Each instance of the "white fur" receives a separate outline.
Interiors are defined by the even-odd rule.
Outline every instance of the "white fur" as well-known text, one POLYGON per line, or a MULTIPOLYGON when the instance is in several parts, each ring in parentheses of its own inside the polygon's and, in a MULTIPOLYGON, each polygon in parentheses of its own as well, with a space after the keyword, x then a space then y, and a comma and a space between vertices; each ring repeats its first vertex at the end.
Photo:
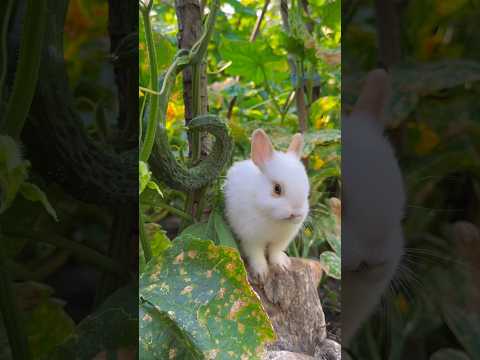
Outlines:
POLYGON ((342 270, 342 343, 348 345, 353 335, 378 304, 385 290, 392 278, 403 254, 404 243, 401 222, 405 200, 405 194, 401 172, 391 146, 383 134, 383 124, 374 114, 360 111, 349 117, 344 117, 342 123, 342 270), (358 267, 363 263, 369 265, 358 267))
POLYGON ((243 255, 247 257, 250 268, 254 275, 264 280, 268 272, 267 255, 270 264, 284 268, 288 268, 290 260, 284 252, 299 230, 308 213, 309 207, 308 202, 309 184, 308 179, 304 166, 296 154, 292 152, 285 153, 274 151, 272 158, 265 163, 261 170, 250 160, 236 162, 229 170, 227 174, 227 180, 224 188, 226 209, 226 216, 234 232, 239 239, 243 255), (283 193, 280 197, 275 197, 272 192, 274 182, 281 183, 283 193), (297 215, 297 219, 287 219, 291 214, 297 215))

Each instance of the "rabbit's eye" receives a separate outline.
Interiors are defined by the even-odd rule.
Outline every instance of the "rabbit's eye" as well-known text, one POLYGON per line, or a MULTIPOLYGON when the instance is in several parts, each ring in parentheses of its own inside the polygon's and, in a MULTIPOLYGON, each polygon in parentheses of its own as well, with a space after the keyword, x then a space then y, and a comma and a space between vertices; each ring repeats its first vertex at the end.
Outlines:
POLYGON ((282 188, 280 184, 276 183, 274 183, 273 188, 273 194, 276 196, 281 196, 282 194, 282 188))

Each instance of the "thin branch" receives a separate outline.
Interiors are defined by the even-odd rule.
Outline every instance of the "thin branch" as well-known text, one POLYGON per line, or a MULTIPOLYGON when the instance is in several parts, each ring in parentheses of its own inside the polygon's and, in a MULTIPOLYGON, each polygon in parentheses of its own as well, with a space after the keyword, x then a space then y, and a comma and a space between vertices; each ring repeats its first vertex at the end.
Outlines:
POLYGON ((259 33, 262 22, 264 18, 266 12, 270 3, 270 0, 265 0, 265 2, 260 14, 257 18, 255 25, 249 39, 250 42, 254 42, 259 33))
MULTIPOLYGON (((260 14, 257 18, 255 25, 251 33, 249 40, 250 42, 254 42, 260 32, 261 25, 265 16, 267 10, 270 3, 270 0, 265 0, 265 2, 260 14)), ((226 117, 228 121, 231 119, 232 114, 237 98, 237 96, 233 96, 228 105, 227 115, 226 117)), ((236 81, 238 81, 240 76, 236 76, 236 81)))

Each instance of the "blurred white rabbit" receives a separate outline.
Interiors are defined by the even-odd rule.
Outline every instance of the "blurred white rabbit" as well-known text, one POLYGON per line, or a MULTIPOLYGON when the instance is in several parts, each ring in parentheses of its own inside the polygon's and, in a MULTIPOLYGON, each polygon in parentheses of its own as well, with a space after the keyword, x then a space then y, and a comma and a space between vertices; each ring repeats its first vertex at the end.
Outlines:
POLYGON ((309 211, 308 197, 309 191, 309 183, 305 168, 300 159, 303 146, 303 136, 299 134, 294 135, 287 151, 283 152, 275 151, 269 138, 263 130, 257 129, 252 133, 251 150, 251 159, 237 162, 229 169, 224 190, 225 194, 226 216, 234 232, 238 237, 243 255, 247 258, 252 275, 261 281, 265 280, 269 270, 269 264, 285 269, 289 267, 290 261, 285 251, 300 229, 309 211))
POLYGON ((364 321, 379 303, 382 295, 389 284, 403 255, 404 243, 402 228, 402 221, 405 199, 404 186, 400 169, 391 145, 383 134, 385 125, 384 110, 390 95, 390 82, 387 73, 382 70, 375 70, 369 73, 359 98, 351 114, 342 118, 342 339, 343 345, 348 345, 352 337, 364 321))

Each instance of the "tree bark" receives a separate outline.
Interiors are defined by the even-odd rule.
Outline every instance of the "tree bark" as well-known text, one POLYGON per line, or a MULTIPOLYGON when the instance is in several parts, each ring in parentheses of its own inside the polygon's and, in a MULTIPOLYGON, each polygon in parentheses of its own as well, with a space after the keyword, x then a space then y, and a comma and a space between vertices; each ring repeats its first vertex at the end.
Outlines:
MULTIPOLYGON (((175 0, 175 5, 179 30, 177 35, 178 41, 178 45, 180 49, 190 49, 200 37, 202 32, 202 22, 203 8, 204 4, 199 2, 199 0, 175 0)), ((208 113, 208 107, 206 65, 202 62, 199 66, 199 87, 198 91, 199 97, 199 103, 197 109, 194 108, 194 72, 191 66, 183 70, 183 94, 185 110, 185 123, 187 127, 193 117, 208 113)), ((210 142, 206 133, 194 134, 189 133, 189 140, 190 156, 194 164, 207 155, 209 151, 208 147, 210 142)), ((203 193, 203 188, 189 193, 187 199, 186 210, 194 219, 198 219, 201 215, 199 208, 203 193)))
MULTIPOLYGON (((190 49, 200 37, 202 33, 202 10, 201 5, 198 0, 176 0, 175 3, 179 30, 177 35, 178 45, 179 49, 190 49)), ((185 121, 187 126, 193 117, 194 110, 193 107, 193 91, 192 86, 193 80, 191 67, 187 67, 183 72, 183 95, 185 107, 185 121)), ((202 63, 200 73, 200 114, 205 114, 208 110, 207 85, 206 65, 202 63)))
POLYGON ((251 280, 252 286, 258 295, 271 321, 277 336, 277 342, 267 345, 264 359, 331 359, 340 359, 340 345, 332 340, 327 339, 326 322, 317 289, 322 276, 322 268, 319 262, 312 260, 297 258, 291 258, 292 262, 290 269, 285 271, 272 268, 270 273, 265 282, 261 284, 251 280))

